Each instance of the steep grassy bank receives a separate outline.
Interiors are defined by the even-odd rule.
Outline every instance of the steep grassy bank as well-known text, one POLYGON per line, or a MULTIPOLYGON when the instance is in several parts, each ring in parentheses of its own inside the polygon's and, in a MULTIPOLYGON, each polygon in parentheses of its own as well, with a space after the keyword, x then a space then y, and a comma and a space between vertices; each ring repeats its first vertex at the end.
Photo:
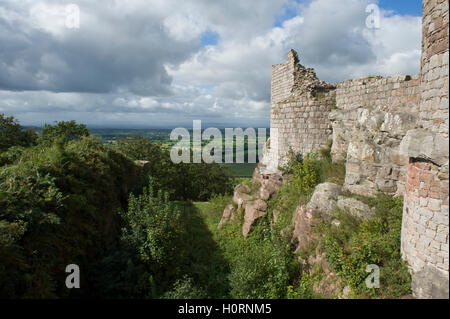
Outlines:
MULTIPOLYGON (((327 291, 326 298, 398 298, 410 293, 410 277, 400 255, 400 235, 402 212, 402 199, 382 194, 375 198, 358 198, 375 209, 374 218, 370 220, 363 220, 356 218, 348 212, 337 209, 318 221, 314 226, 310 244, 307 248, 295 251, 295 243, 291 240, 292 220, 296 207, 308 203, 316 185, 325 182, 332 182, 342 185, 345 174, 344 163, 333 163, 325 152, 320 161, 314 156, 309 156, 301 161, 293 159, 286 169, 286 173, 291 175, 290 182, 285 184, 275 197, 268 201, 267 215, 261 218, 252 233, 245 240, 242 234, 242 229, 244 210, 238 211, 237 220, 227 224, 221 229, 216 228, 224 208, 230 202, 230 198, 218 197, 207 203, 195 203, 229 266, 228 278, 230 287, 229 296, 233 298, 321 298, 326 296, 321 293, 327 291), (366 279, 369 275, 365 268, 373 263, 380 268, 380 288, 367 288, 366 279), (276 223, 273 222, 276 211, 276 223)), ((255 193, 258 187, 251 187, 255 193)), ((248 179, 245 183, 252 186, 248 179)))

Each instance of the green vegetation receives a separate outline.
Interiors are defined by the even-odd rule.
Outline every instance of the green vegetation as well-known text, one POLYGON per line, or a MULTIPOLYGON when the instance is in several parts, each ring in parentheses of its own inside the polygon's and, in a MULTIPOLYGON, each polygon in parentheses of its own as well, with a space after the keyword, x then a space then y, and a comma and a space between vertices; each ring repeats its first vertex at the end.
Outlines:
MULTIPOLYGON (((229 267, 225 277, 229 283, 229 289, 224 296, 230 298, 286 298, 286 289, 291 277, 295 275, 296 268, 292 256, 289 251, 289 242, 285 239, 272 239, 270 235, 270 226, 264 222, 260 223, 254 231, 245 240, 242 235, 242 220, 228 224, 222 229, 217 229, 217 225, 221 217, 224 207, 229 203, 230 197, 217 197, 208 203, 196 203, 196 207, 200 210, 211 233, 229 267)), ((244 217, 241 212, 240 218, 244 217)))
POLYGON ((247 178, 252 177, 255 168, 256 168, 257 164, 255 163, 232 163, 228 164, 222 164, 226 167, 227 167, 231 174, 236 178, 247 178))
POLYGON ((242 235, 243 209, 235 213, 238 218, 218 229, 218 225, 225 207, 230 204, 232 189, 237 179, 256 193, 259 188, 250 181, 255 164, 173 164, 165 145, 138 136, 114 139, 114 143, 104 143, 90 134, 86 127, 71 121, 46 125, 38 137, 34 131, 26 131, 13 119, 0 115, 0 247, 0 298, 67 298, 90 297, 121 298, 321 298, 315 286, 325 277, 320 265, 315 265, 312 270, 304 266, 310 257, 324 256, 337 277, 337 287, 350 286, 354 298, 385 298, 398 297, 409 293, 410 279, 400 255, 401 199, 381 194, 375 199, 357 198, 375 208, 375 218, 369 221, 358 220, 347 213, 337 210, 329 217, 319 221, 313 228, 314 239, 309 247, 295 253, 292 241, 292 218, 297 207, 308 202, 317 184, 325 182, 343 184, 345 173, 344 162, 332 162, 330 148, 300 158, 293 155, 283 171, 289 180, 268 203, 267 213, 245 239, 242 235), (81 289, 68 290, 65 286, 65 266, 74 263, 82 270, 81 289), (364 284, 367 264, 377 264, 381 271, 381 289, 369 289, 364 284), (339 220, 339 227, 333 226, 330 220, 339 220))
POLYGON ((0 153, 4 152, 13 146, 23 147, 27 147, 35 144, 37 139, 37 134, 32 130, 24 130, 17 122, 13 117, 6 117, 0 113, 0 153))
MULTIPOLYGON (((28 139, 28 133, 21 128, 13 118, 2 118, 1 144, 4 148, 0 154, 2 161, 0 169, 0 298, 13 298, 97 297, 102 295, 114 297, 152 297, 159 296, 188 275, 193 279, 204 274, 204 270, 195 268, 197 264, 211 259, 213 241, 205 250, 198 249, 195 236, 201 235, 201 220, 193 214, 183 214, 194 209, 183 203, 183 209, 170 208, 168 196, 185 200, 205 200, 216 194, 229 193, 233 182, 225 169, 218 165, 172 165, 159 167, 161 161, 146 168, 140 168, 133 161, 143 153, 150 160, 167 158, 166 151, 158 147, 143 150, 150 145, 139 140, 129 148, 125 144, 114 147, 106 145, 89 135, 85 127, 74 122, 63 122, 45 126, 38 139, 28 139), (74 262, 82 268, 81 290, 70 290, 65 287, 65 266, 74 262), (175 255, 177 259, 179 269, 173 273, 161 270, 166 266, 172 268, 175 255), (149 183, 153 189, 161 185, 154 197, 142 187, 149 183), (182 254, 170 240, 179 239, 182 254), (108 272, 108 267, 115 269, 113 265, 119 265, 119 272, 108 272), (10 132, 16 132, 20 138, 10 138, 10 132), (109 273, 118 275, 112 280, 108 277, 109 273), (202 250, 205 255, 191 256, 192 251, 199 255, 202 250), (167 183, 164 174, 173 177, 167 183), (105 268, 98 267, 100 259, 105 268), (168 223, 173 218, 177 225, 168 223), (178 188, 173 189, 178 178, 178 188), (142 232, 147 233, 147 237, 142 237, 142 232), (144 274, 150 275, 142 280, 144 274), (166 246, 158 247, 163 242, 166 246)), ((220 286, 217 282, 211 281, 216 287, 220 286)), ((184 280, 182 286, 190 281, 184 280)), ((208 294, 213 295, 210 288, 208 294)))
POLYGON ((17 161, 0 168, 0 222, 2 229, 2 237, 7 239, 0 244, 0 262, 0 296, 11 298, 18 297, 66 297, 70 291, 64 288, 65 266, 75 261, 85 271, 81 283, 88 288, 94 259, 110 245, 117 233, 117 217, 115 211, 120 207, 125 207, 128 194, 138 182, 134 164, 121 154, 108 149, 93 139, 88 137, 79 141, 66 144, 56 144, 49 147, 36 146, 25 150, 17 161))
POLYGON ((63 144, 73 140, 79 140, 83 137, 89 136, 90 134, 86 126, 82 124, 78 125, 75 121, 62 121, 56 123, 53 125, 46 124, 40 133, 39 138, 39 144, 44 146, 48 146, 52 145, 56 141, 63 143, 63 144))
POLYGON ((136 137, 132 139, 119 139, 115 148, 122 153, 134 160, 141 160, 148 161, 146 168, 146 173, 153 178, 156 189, 165 191, 169 193, 171 200, 188 200, 205 201, 215 194, 228 194, 232 192, 233 180, 231 174, 223 165, 212 163, 213 164, 199 163, 184 163, 174 164, 170 158, 169 150, 157 144, 153 144, 146 139, 140 137, 136 137))
POLYGON ((338 228, 334 227, 329 223, 324 222, 317 226, 316 232, 321 238, 317 243, 317 250, 325 252, 329 262, 333 268, 351 288, 356 297, 366 297, 397 298, 410 293, 410 279, 405 262, 401 259, 400 250, 400 238, 403 202, 400 198, 384 195, 380 193, 377 198, 369 200, 375 208, 375 218, 368 221, 362 221, 345 212, 337 210, 332 217, 338 219, 341 223, 338 228), (374 264, 380 267, 380 289, 367 288, 364 281, 368 275, 365 267, 370 264, 374 264))

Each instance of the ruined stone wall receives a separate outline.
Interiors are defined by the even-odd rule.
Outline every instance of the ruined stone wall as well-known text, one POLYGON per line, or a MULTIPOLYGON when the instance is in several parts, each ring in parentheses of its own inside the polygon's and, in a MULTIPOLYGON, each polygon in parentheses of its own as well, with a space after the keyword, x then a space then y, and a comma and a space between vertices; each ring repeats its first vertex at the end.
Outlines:
POLYGON ((449 33, 449 4, 448 0, 423 0, 423 30, 421 67, 422 93, 422 100, 420 106, 419 120, 418 123, 426 130, 448 137, 449 131, 449 110, 448 106, 449 100, 449 33))
POLYGON ((346 177, 344 187, 352 193, 368 196, 375 196, 378 191, 394 194, 403 194, 406 177, 406 165, 398 153, 401 140, 409 129, 415 128, 421 94, 420 81, 419 76, 404 75, 392 77, 366 77, 358 79, 352 79, 338 83, 336 93, 336 103, 337 109, 330 113, 333 129, 333 137, 332 154, 334 160, 346 160, 346 177))
POLYGON ((386 111, 403 111, 408 110, 412 113, 417 113, 418 109, 418 102, 420 99, 420 80, 418 75, 413 76, 407 75, 399 75, 391 77, 371 76, 358 79, 351 79, 337 84, 337 93, 336 102, 338 107, 346 110, 350 110, 361 107, 386 111))
POLYGON ((418 120, 419 128, 408 132, 401 144, 401 151, 408 159, 407 189, 404 197, 405 201, 403 214, 402 235, 402 254, 411 267, 413 293, 420 298, 449 298, 449 292, 449 153, 448 124, 449 118, 448 113, 449 73, 448 69, 449 45, 448 25, 449 21, 448 0, 423 0, 423 29, 421 71, 421 82, 422 92, 418 120))
POLYGON ((430 162, 411 159, 408 168, 408 179, 402 229, 402 251, 413 271, 412 284, 415 295, 421 298, 428 298, 437 297, 448 298, 449 237, 448 219, 449 191, 449 181, 439 177, 443 172, 441 167, 430 162))
POLYGON ((335 104, 335 87, 317 79, 313 69, 307 69, 299 64, 298 56, 294 50, 290 50, 286 64, 273 65, 272 69, 271 90, 271 129, 270 150, 266 153, 264 163, 269 167, 274 162, 266 159, 278 157, 278 166, 282 166, 287 162, 290 149, 302 155, 324 148, 331 136, 331 124, 328 117, 329 112, 335 104))
POLYGON ((403 257, 409 264, 412 276, 412 288, 415 296, 421 298, 449 298, 449 292, 449 61, 449 0, 423 0, 423 29, 421 71, 419 76, 369 77, 341 82, 336 87, 318 80, 313 70, 299 65, 296 51, 289 51, 287 63, 272 66, 271 129, 271 138, 263 159, 263 166, 275 168, 287 161, 289 148, 295 152, 304 154, 325 147, 331 132, 333 141, 332 152, 333 160, 346 160, 345 189, 353 193, 374 197, 378 191, 404 196, 404 207, 402 224, 401 247, 403 257))

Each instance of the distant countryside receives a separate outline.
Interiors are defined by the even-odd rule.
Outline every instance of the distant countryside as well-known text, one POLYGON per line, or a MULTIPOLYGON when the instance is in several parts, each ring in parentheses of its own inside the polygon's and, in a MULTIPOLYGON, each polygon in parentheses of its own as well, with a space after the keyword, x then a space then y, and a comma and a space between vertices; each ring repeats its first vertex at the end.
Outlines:
MULTIPOLYGON (((169 148, 178 142, 170 139, 171 129, 90 129, 91 134, 100 139, 105 144, 112 145, 116 144, 118 139, 132 139, 138 136, 148 139, 150 142, 159 144, 165 147, 169 148)), ((245 163, 241 163, 223 164, 235 178, 238 183, 242 179, 251 177, 255 168, 258 164, 254 163, 247 163, 248 145, 246 137, 244 149, 244 155, 245 163)), ((210 142, 208 141, 202 141, 202 147, 210 142)), ((234 155, 236 159, 236 147, 233 151, 234 155)), ((223 129, 221 134, 225 136, 223 129)))

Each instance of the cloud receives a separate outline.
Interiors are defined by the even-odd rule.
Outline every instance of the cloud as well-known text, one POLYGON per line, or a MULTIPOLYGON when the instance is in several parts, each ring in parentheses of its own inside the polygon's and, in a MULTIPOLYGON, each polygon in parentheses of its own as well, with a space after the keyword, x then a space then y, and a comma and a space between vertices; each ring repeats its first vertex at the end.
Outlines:
POLYGON ((287 51, 291 48, 298 50, 302 65, 315 68, 320 79, 332 82, 368 75, 416 74, 420 69, 421 17, 395 15, 382 9, 380 28, 375 30, 365 27, 367 0, 315 0, 300 2, 292 0, 263 1, 256 4, 252 1, 207 0, 193 1, 158 0, 98 1, 81 0, 77 2, 81 12, 79 29, 70 29, 65 26, 64 11, 69 1, 9 1, 0 4, 0 111, 16 116, 26 124, 40 124, 70 117, 81 122, 98 125, 143 126, 178 125, 196 119, 235 126, 268 126, 270 114, 270 65, 285 62, 287 51), (205 41, 205 34, 214 35, 214 41, 205 41))

